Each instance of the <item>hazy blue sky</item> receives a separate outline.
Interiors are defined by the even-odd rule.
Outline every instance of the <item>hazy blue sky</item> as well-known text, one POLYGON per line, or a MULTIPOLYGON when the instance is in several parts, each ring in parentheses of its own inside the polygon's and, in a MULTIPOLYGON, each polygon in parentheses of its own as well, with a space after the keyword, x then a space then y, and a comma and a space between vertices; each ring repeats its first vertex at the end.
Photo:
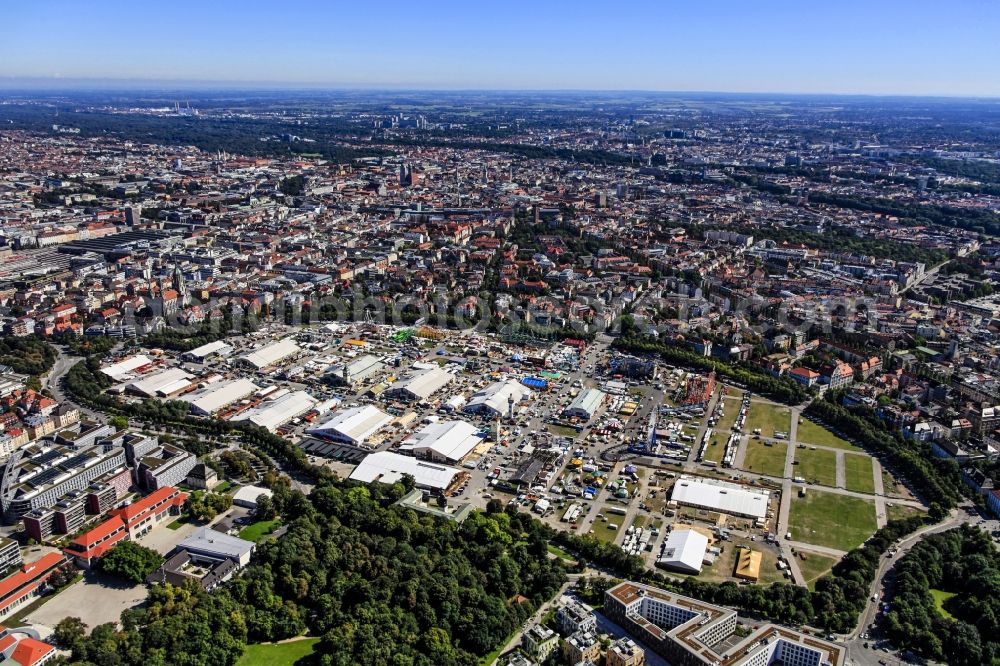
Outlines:
POLYGON ((112 2, 103 0, 57 1, 4 2, 0 10, 0 77, 152 79, 435 88, 592 89, 1000 95, 1000 3, 995 0, 706 0, 608 1, 433 0, 337 2, 190 0, 112 2))

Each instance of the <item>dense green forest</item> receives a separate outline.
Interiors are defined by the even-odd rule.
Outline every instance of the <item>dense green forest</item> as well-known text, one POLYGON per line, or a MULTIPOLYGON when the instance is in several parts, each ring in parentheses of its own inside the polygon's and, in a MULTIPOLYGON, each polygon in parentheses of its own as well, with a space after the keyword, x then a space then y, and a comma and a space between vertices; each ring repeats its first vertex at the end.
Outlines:
POLYGON ((34 336, 26 337, 6 337, 0 338, 0 364, 10 366, 15 372, 30 375, 41 375, 48 371, 54 363, 57 355, 55 349, 43 339, 34 336))
POLYGON ((895 645, 936 661, 944 661, 952 666, 979 666, 1000 663, 1000 555, 987 534, 969 525, 958 529, 928 537, 914 547, 899 563, 891 608, 880 625, 895 645))
POLYGON ((224 666, 235 663, 247 642, 273 641, 308 633, 322 638, 311 663, 334 666, 365 665, 471 666, 502 643, 544 602, 555 594, 566 578, 562 566, 547 556, 545 527, 525 514, 502 512, 497 502, 486 513, 476 512, 460 525, 420 514, 393 504, 412 486, 412 478, 392 486, 364 486, 345 481, 320 484, 309 497, 278 484, 274 503, 289 528, 283 538, 262 543, 253 564, 232 582, 208 595, 193 588, 154 587, 146 607, 125 612, 120 632, 107 625, 95 628, 92 638, 68 638, 74 664, 160 664, 224 666))

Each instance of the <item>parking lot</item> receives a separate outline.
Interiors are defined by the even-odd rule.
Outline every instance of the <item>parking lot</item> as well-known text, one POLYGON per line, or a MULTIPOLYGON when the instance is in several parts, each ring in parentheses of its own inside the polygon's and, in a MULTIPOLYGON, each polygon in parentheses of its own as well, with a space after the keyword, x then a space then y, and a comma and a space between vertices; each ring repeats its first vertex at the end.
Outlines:
POLYGON ((144 584, 132 586, 123 583, 119 580, 94 572, 86 572, 83 579, 51 597, 37 609, 25 617, 23 621, 28 624, 38 624, 53 628, 64 617, 78 617, 92 629, 98 625, 109 622, 118 623, 122 612, 143 603, 147 595, 147 589, 144 584))

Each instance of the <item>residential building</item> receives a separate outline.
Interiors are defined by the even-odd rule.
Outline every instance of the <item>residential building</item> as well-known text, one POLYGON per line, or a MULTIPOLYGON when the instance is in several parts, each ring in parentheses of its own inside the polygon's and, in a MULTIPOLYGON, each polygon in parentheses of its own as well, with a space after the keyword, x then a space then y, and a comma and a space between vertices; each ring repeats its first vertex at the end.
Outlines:
POLYGON ((766 666, 777 663, 799 666, 845 666, 846 650, 837 644, 776 625, 764 625, 742 638, 736 638, 737 616, 735 611, 653 587, 631 582, 623 582, 605 591, 604 611, 610 619, 675 666, 766 666))
POLYGON ((45 583, 58 568, 66 564, 66 557, 60 552, 50 552, 34 562, 22 565, 17 572, 0 580, 0 618, 6 617, 17 609, 40 595, 44 589, 45 583))

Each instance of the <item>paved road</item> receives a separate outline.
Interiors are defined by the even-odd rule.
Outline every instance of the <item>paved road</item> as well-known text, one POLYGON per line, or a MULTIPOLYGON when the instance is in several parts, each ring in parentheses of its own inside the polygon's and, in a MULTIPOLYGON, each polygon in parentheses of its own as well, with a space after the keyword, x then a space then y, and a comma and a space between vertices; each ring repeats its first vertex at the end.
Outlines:
POLYGON ((71 368, 83 359, 68 355, 61 349, 57 347, 57 357, 51 370, 41 380, 43 389, 49 389, 54 399, 61 403, 66 403, 77 407, 82 416, 91 419, 98 419, 102 415, 71 400, 66 395, 62 388, 62 380, 71 368))
POLYGON ((863 665, 876 664, 881 659, 891 664, 900 663, 898 658, 890 657, 886 650, 876 649, 876 640, 862 639, 861 635, 870 631, 869 627, 875 622, 880 604, 885 600, 891 598, 892 589, 891 585, 892 573, 896 564, 921 540, 928 535, 953 529, 967 522, 975 524, 979 519, 978 515, 971 513, 963 507, 952 511, 949 517, 938 523, 926 527, 900 540, 896 555, 883 557, 876 572, 875 580, 869 590, 869 596, 864 610, 860 615, 859 623, 851 633, 844 637, 842 642, 847 646, 849 664, 863 665))

